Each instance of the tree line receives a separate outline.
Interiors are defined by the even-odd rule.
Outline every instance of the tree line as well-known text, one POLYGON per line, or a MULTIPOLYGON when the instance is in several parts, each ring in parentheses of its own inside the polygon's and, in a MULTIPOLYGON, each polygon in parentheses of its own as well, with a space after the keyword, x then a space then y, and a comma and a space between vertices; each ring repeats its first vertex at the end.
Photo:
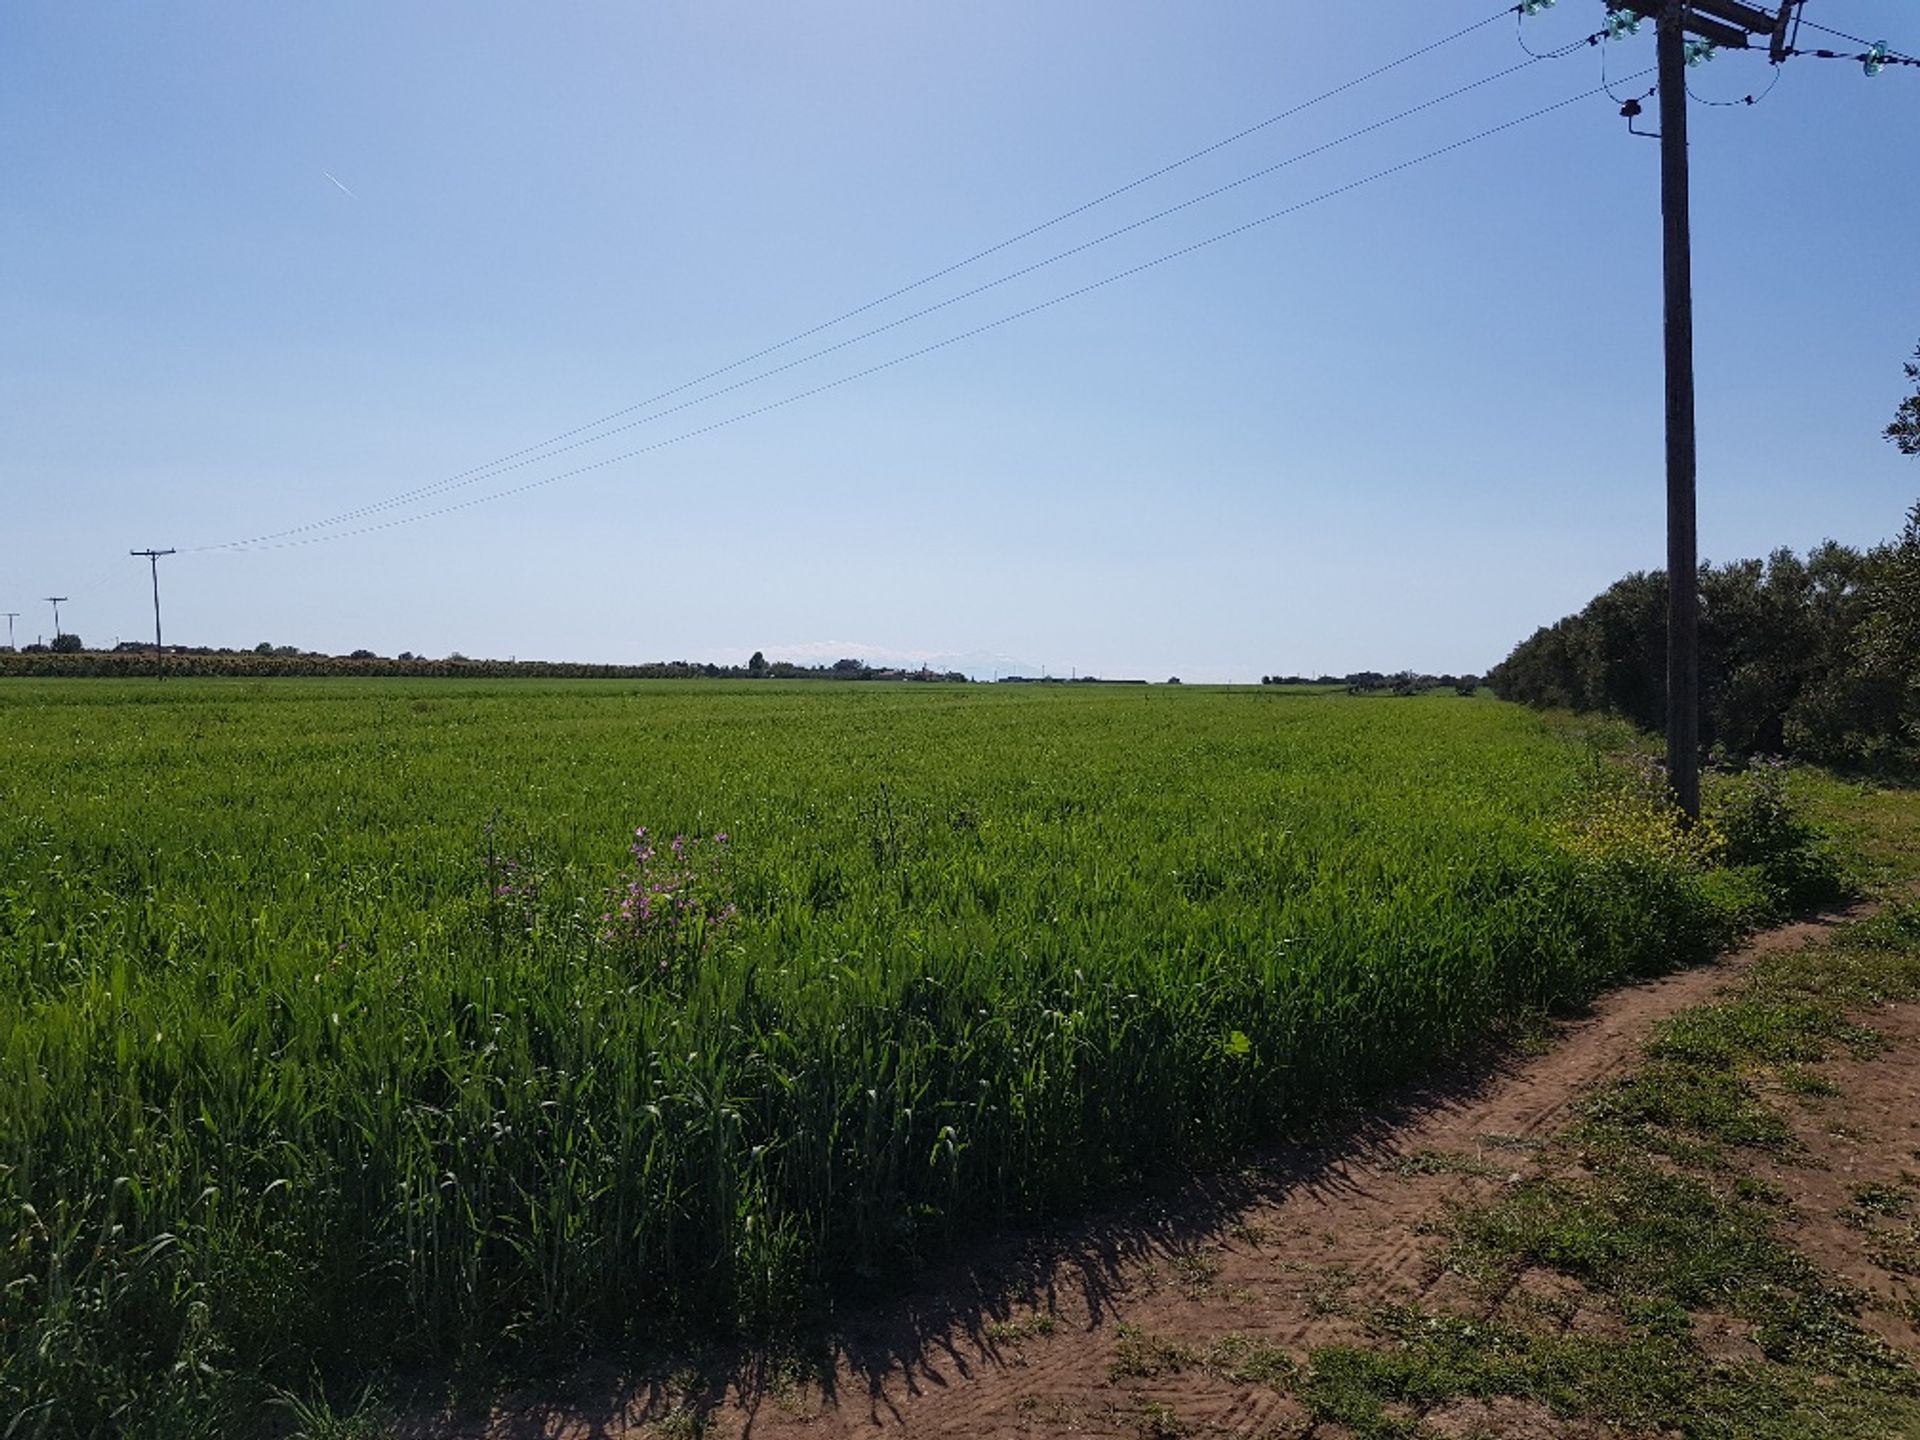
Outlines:
MULTIPOLYGON (((1920 765, 1920 502, 1915 503, 1898 538, 1862 552, 1829 540, 1802 557, 1782 548, 1765 559, 1700 567, 1701 742, 1736 757, 1771 753, 1845 766, 1910 770, 1920 765)), ((1497 695, 1537 706, 1615 713, 1652 730, 1664 725, 1667 599, 1665 571, 1628 574, 1572 616, 1536 631, 1487 676, 1497 695)), ((1904 455, 1920 456, 1920 352, 1903 369, 1915 392, 1899 403, 1883 437, 1904 455)))
MULTIPOLYGON (((1897 538, 1864 551, 1828 540, 1803 556, 1783 548, 1766 557, 1700 567, 1701 741, 1732 756, 1785 755, 1845 766, 1905 769, 1920 761, 1920 503, 1915 504, 1897 538)), ((1538 706, 1614 713, 1654 730, 1664 724, 1667 596, 1664 570, 1626 575, 1573 615, 1535 632, 1488 675, 1498 696, 1538 706)))
MULTIPOLYGON (((491 678, 669 680, 704 679, 753 680, 835 680, 969 683, 964 672, 878 667, 850 658, 817 667, 766 661, 758 651, 747 666, 673 660, 632 665, 575 662, 472 659, 458 653, 436 659, 407 652, 387 658, 361 648, 344 657, 264 642, 251 650, 166 646, 161 660, 168 676, 257 678, 339 676, 436 678, 491 678)), ((76 635, 62 635, 55 646, 30 645, 17 652, 0 645, 0 676, 106 677, 150 674, 155 666, 154 647, 126 641, 109 651, 85 650, 76 635)))
POLYGON ((1317 676, 1278 674, 1261 676, 1260 684, 1265 685, 1291 687, 1345 688, 1350 693, 1360 694, 1384 691, 1403 696, 1419 694, 1438 689, 1450 689, 1463 696, 1471 696, 1482 684, 1481 677, 1470 674, 1425 674, 1403 669, 1394 673, 1370 671, 1350 672, 1341 676, 1324 673, 1317 676))

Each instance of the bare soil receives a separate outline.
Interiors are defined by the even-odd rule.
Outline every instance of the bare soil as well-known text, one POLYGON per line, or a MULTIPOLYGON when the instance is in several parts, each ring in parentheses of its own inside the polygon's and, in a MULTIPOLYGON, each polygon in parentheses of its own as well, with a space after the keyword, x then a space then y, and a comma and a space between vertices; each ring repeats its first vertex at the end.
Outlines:
MULTIPOLYGON (((1274 1387, 1228 1377, 1233 1366, 1193 1362, 1211 1345, 1260 1343, 1300 1360, 1313 1346, 1366 1340, 1364 1317, 1381 1305, 1409 1301, 1485 1313, 1488 1302, 1437 1266, 1432 1225, 1451 1204, 1484 1200, 1534 1171, 1534 1152, 1569 1121, 1581 1096, 1634 1063, 1652 1026, 1680 1009, 1705 1002, 1758 956, 1821 939, 1847 912, 1775 929, 1718 962, 1605 995, 1586 1017, 1556 1025, 1539 1051, 1452 1075, 1407 1097, 1334 1143, 1284 1148, 1237 1175, 1196 1179, 1169 1195, 1126 1204, 1057 1234, 984 1243, 923 1276, 903 1300, 839 1318, 837 1349, 824 1373, 801 1379, 743 1365, 669 1381, 598 1372, 559 1377, 543 1397, 515 1396, 485 1416, 413 1422, 404 1433, 441 1440, 599 1440, 642 1435, 825 1437, 1307 1435, 1305 1410, 1274 1387), (1154 1341, 1175 1344, 1187 1360, 1155 1360, 1154 1341)), ((1920 1007, 1891 1007, 1874 1019, 1891 1048, 1874 1060, 1840 1055, 1815 1068, 1840 1086, 1840 1096, 1796 1098, 1791 1108, 1805 1153, 1766 1170, 1807 1219, 1795 1236, 1810 1258, 1878 1299, 1862 1321, 1894 1345, 1920 1352, 1913 1276, 1902 1272, 1907 1221, 1893 1192, 1920 1194, 1920 1007), (1878 1208, 1864 1221, 1855 1196, 1864 1185, 1878 1208)), ((1460 1402, 1424 1417, 1439 1434, 1510 1437, 1607 1435, 1613 1430, 1558 1421, 1525 1402, 1460 1402)), ((1530 1271, 1494 1306, 1530 1306, 1560 1314, 1574 1330, 1616 1324, 1561 1277, 1530 1271)), ((1709 1339, 1731 1359, 1752 1343, 1732 1321, 1709 1339)))

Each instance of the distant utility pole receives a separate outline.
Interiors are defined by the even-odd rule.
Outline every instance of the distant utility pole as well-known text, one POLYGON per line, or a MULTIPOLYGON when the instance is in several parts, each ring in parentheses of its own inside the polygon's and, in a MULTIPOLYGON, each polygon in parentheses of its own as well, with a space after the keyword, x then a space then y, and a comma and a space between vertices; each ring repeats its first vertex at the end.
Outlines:
POLYGON ((0 612, 5 614, 8 624, 8 646, 10 650, 15 648, 14 631, 14 620, 19 617, 20 612, 0 612))
POLYGON ((70 597, 58 597, 50 596, 45 598, 53 607, 53 614, 55 622, 54 638, 56 643, 63 633, 60 622, 58 608, 59 604, 67 601, 70 597))
POLYGON ((133 550, 129 552, 132 557, 149 559, 152 578, 152 588, 155 618, 155 642, 156 680, 164 680, 164 665, 162 644, 161 611, 157 577, 157 559, 177 553, 173 548, 163 549, 133 550))
MULTIPOLYGON (((1609 32, 1634 27, 1639 16, 1656 21, 1657 92, 1659 97, 1663 238, 1668 610, 1666 736, 1669 781, 1678 804, 1689 820, 1699 817, 1699 690, 1695 392, 1694 388, 1686 68, 1719 48, 1746 49, 1754 36, 1767 36, 1773 64, 1783 63, 1790 53, 1787 35, 1801 0, 1783 0, 1775 13, 1735 0, 1608 0, 1609 32)), ((1640 112, 1637 100, 1622 107, 1629 122, 1640 112)))

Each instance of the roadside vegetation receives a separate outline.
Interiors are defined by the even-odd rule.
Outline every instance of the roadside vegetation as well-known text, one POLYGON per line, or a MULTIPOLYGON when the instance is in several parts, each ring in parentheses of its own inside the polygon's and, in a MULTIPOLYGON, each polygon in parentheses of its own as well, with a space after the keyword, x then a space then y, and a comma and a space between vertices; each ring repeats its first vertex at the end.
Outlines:
MULTIPOLYGON (((383 1374, 418 1368, 473 1375, 600 1346, 732 1333, 775 1341, 821 1319, 841 1296, 904 1275, 970 1227, 1067 1210, 1153 1174, 1214 1163, 1326 1116, 1616 981, 1701 959, 1743 931, 1843 889, 1840 857, 1792 801, 1797 778, 1765 767, 1713 780, 1705 826, 1682 831, 1644 766, 1522 709, 1448 694, 1393 703, 1255 690, 182 682, 164 686, 16 681, 0 697, 8 748, 0 795, 0 1431, 14 1436, 233 1435, 296 1407, 331 1415, 383 1374)), ((1272 1356, 1220 1352, 1202 1363, 1266 1372, 1272 1356)), ((1375 1378, 1342 1380, 1361 1419, 1375 1378)))

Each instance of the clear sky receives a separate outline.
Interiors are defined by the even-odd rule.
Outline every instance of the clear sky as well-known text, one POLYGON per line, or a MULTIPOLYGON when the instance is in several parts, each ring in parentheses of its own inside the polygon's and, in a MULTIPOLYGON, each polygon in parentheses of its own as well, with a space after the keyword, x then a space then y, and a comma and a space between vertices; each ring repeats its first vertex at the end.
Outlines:
MULTIPOLYGON (((208 547, 311 523, 454 477, 773 345, 1494 12, 1492 3, 1066 0, 629 0, 616 4, 152 4, 9 0, 0 23, 0 610, 20 610, 23 641, 52 631, 46 594, 90 645, 151 633, 143 546, 208 547)), ((312 545, 184 553, 162 564, 169 641, 614 660, 924 656, 1189 681, 1361 668, 1479 669, 1625 571, 1663 563, 1658 156, 1599 96, 906 364, 650 453, 450 514, 312 545)), ((1801 59, 1757 107, 1693 108, 1702 552, 1713 559, 1889 535, 1920 491, 1920 467, 1881 441, 1920 329, 1920 72, 1801 59)), ((613 437, 435 496, 421 510, 494 493, 713 423, 951 336, 1598 85, 1599 51, 1543 62, 929 316, 613 437)), ((1000 276, 1524 60, 1513 16, 723 380, 727 384, 1000 276)), ((1908 0, 1809 0, 1808 19, 1920 53, 1920 7, 1908 0)), ((1764 59, 1724 54, 1691 74, 1701 99, 1738 99, 1772 78, 1764 59)), ((1602 5, 1564 0, 1523 32, 1540 49, 1595 29, 1602 5)), ((1617 91, 1653 59, 1651 30, 1608 49, 1617 91)))

